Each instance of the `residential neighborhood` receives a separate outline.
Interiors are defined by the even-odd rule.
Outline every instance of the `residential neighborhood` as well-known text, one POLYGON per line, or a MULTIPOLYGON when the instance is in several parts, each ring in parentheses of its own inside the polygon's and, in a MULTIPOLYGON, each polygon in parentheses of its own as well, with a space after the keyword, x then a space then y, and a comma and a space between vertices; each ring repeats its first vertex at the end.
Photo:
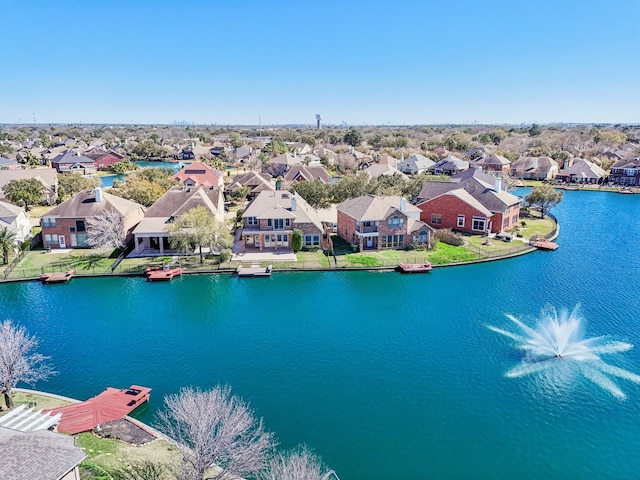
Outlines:
MULTIPOLYGON (((189 210, 202 206, 236 238, 235 253, 291 251, 294 231, 302 232, 302 249, 332 249, 336 237, 356 251, 431 248, 438 229, 469 235, 493 235, 519 229, 524 200, 510 192, 514 185, 538 181, 559 188, 627 189, 640 185, 638 130, 627 130, 624 143, 601 145, 595 140, 604 135, 595 127, 589 131, 594 140, 585 144, 585 131, 580 127, 564 127, 561 137, 549 127, 533 138, 529 129, 491 130, 478 127, 474 136, 454 127, 430 129, 428 134, 407 128, 392 133, 403 139, 399 147, 372 145, 391 144, 390 132, 376 128, 352 145, 334 129, 270 129, 266 135, 251 129, 223 130, 158 126, 153 128, 51 127, 55 137, 43 127, 4 127, 0 132, 0 195, 3 225, 13 233, 16 245, 32 238, 46 249, 91 248, 87 224, 109 210, 122 217, 124 239, 130 246, 129 256, 148 257, 194 253, 179 250, 171 242, 171 225, 189 210), (35 194, 22 202, 19 189, 30 185, 35 194), (39 217, 30 216, 29 207, 38 206, 39 217), (115 179, 103 187, 104 178, 115 179)), ((218 251, 212 244, 204 249, 211 255, 218 251)))

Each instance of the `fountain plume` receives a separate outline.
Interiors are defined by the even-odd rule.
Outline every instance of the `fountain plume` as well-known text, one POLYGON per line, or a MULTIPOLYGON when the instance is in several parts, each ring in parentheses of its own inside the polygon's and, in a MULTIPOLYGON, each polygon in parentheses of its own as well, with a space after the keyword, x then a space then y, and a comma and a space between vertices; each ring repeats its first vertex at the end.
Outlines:
POLYGON ((558 311, 552 306, 543 308, 537 326, 533 328, 509 313, 505 316, 518 327, 519 333, 490 325, 486 326, 491 330, 514 341, 514 347, 525 352, 521 363, 506 372, 505 377, 514 378, 537 375, 552 380, 556 385, 559 378, 566 378, 566 373, 578 373, 599 387, 620 399, 625 399, 626 396, 611 377, 617 377, 640 385, 640 375, 604 362, 599 356, 627 351, 634 346, 628 343, 612 340, 604 336, 587 338, 583 338, 583 323, 578 304, 570 313, 565 309, 558 311))

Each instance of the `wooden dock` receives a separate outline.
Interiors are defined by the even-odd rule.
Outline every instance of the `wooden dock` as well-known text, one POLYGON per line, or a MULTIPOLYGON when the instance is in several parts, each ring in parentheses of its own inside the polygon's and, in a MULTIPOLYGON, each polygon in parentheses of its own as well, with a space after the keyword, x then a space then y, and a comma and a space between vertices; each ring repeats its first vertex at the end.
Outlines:
POLYGON ((180 276, 183 272, 183 268, 177 267, 179 268, 163 269, 147 269, 146 274, 148 281, 168 281, 172 280, 176 276, 180 276))
POLYGON ((408 264, 400 263, 397 268, 398 271, 402 273, 425 273, 430 272, 433 268, 431 262, 425 262, 418 264, 408 264))
POLYGON ((267 267, 263 267, 259 265, 253 265, 249 266, 245 266, 241 265, 237 267, 235 274, 239 277, 261 277, 270 276, 272 271, 272 265, 268 265, 267 267))
POLYGON ((41 282, 45 284, 60 283, 65 283, 69 281, 74 275, 74 271, 75 270, 71 269, 66 272, 62 273, 46 273, 42 274, 40 278, 41 282))
POLYGON ((546 240, 533 240, 535 241, 530 241, 530 245, 539 249, 548 250, 554 250, 558 248, 558 244, 554 242, 546 240))
POLYGON ((118 389, 110 387, 100 394, 83 402, 73 404, 45 411, 45 413, 62 414, 58 427, 58 431, 73 434, 89 431, 102 424, 122 418, 134 410, 143 403, 149 400, 151 388, 134 385, 126 389, 118 389))

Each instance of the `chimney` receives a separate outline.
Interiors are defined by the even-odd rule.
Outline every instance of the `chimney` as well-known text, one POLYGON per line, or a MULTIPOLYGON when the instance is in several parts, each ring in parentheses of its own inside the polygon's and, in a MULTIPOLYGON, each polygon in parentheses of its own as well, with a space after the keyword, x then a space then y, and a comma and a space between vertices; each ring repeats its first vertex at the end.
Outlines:
POLYGON ((496 192, 500 192, 501 188, 501 180, 498 176, 497 178, 496 176, 494 185, 494 189, 496 192))
POLYGON ((95 202, 101 202, 102 200, 102 191, 100 187, 96 187, 94 190, 95 196, 95 202))
POLYGON ((291 211, 296 211, 297 209, 297 199, 295 194, 291 196, 291 211))
POLYGON ((403 197, 401 197, 400 200, 400 210, 402 213, 406 213, 406 199, 403 197))

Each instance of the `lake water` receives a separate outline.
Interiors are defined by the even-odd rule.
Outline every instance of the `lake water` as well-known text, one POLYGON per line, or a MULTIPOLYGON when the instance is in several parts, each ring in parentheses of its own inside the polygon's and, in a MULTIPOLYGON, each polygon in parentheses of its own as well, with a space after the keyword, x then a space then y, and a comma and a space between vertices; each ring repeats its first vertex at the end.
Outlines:
POLYGON ((566 191, 564 200, 554 211, 562 226, 556 252, 537 252, 514 259, 468 266, 438 269, 427 275, 357 272, 287 273, 259 279, 240 279, 225 275, 184 276, 169 283, 148 283, 142 278, 73 279, 69 284, 45 286, 35 282, 0 285, 0 319, 11 318, 41 339, 40 351, 48 355, 59 374, 35 387, 84 400, 109 386, 126 387, 135 383, 153 388, 151 401, 134 415, 151 424, 164 395, 189 384, 205 388, 224 382, 251 404, 286 449, 305 442, 343 479, 495 478, 598 479, 637 478, 640 466, 640 386, 623 380, 616 381, 629 398, 622 402, 583 378, 570 378, 562 390, 547 391, 531 378, 506 378, 503 374, 523 358, 505 338, 487 329, 486 324, 508 326, 505 313, 533 317, 547 304, 572 308, 580 302, 588 336, 608 335, 635 345, 635 349, 606 358, 610 363, 640 374, 640 248, 640 200, 634 195, 566 191))
MULTIPOLYGON (((137 164, 142 168, 152 167, 153 168, 171 168, 174 172, 178 172, 182 168, 191 162, 173 162, 151 161, 138 161, 137 164)), ((104 188, 112 187, 115 180, 116 181, 122 181, 127 175, 107 175, 100 177, 101 183, 101 187, 104 188)))

